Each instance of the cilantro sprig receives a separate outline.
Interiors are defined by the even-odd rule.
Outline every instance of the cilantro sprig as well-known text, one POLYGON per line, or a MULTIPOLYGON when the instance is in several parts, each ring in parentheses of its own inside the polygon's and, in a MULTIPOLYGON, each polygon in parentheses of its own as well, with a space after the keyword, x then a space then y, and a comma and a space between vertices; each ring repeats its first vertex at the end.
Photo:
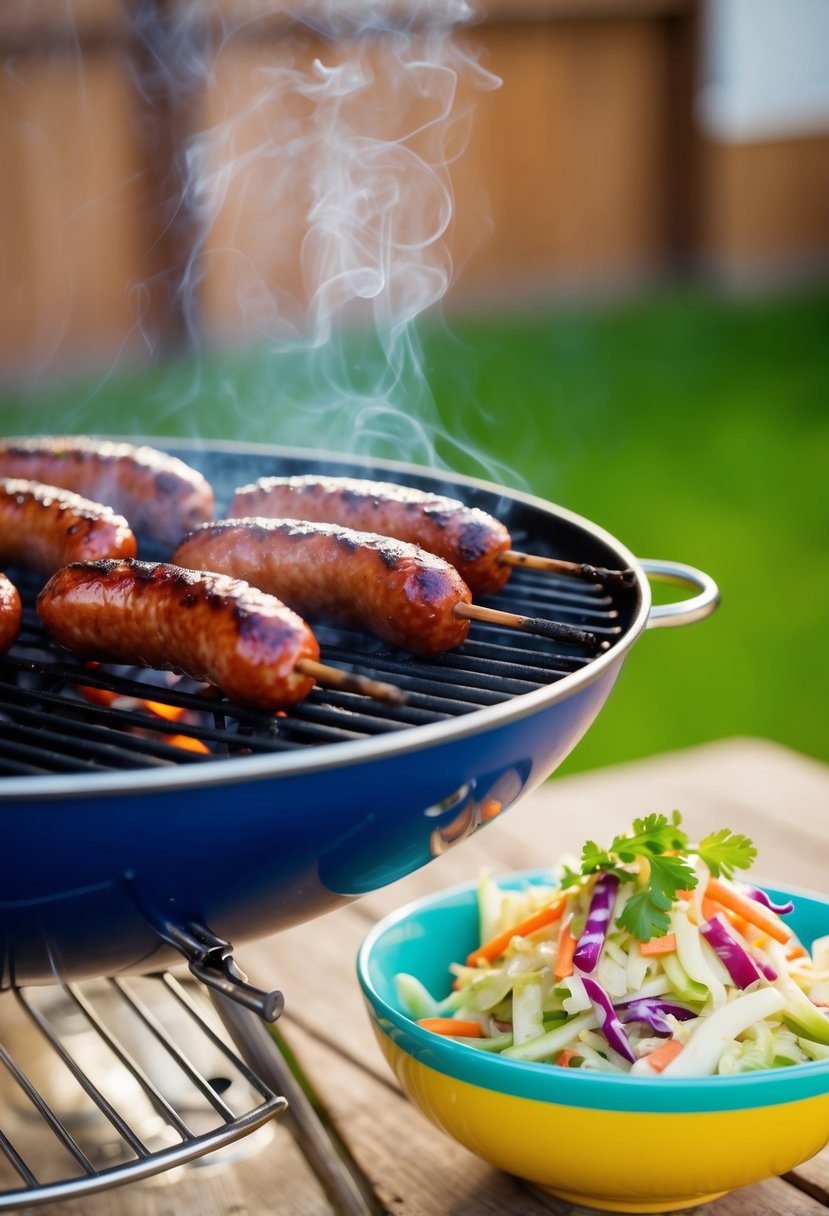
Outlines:
POLYGON ((733 834, 726 828, 704 837, 696 847, 695 851, 705 863, 714 877, 732 878, 735 869, 748 869, 756 858, 757 850, 752 841, 742 834, 733 834))
POLYGON ((642 942, 666 934, 670 927, 669 911, 679 891, 695 889, 698 880, 689 856, 698 855, 714 876, 732 878, 735 869, 748 869, 756 858, 756 848, 748 838, 725 829, 709 834, 696 845, 690 844, 679 812, 674 810, 670 817, 656 812, 634 820, 631 833, 617 835, 606 850, 588 840, 583 847, 580 870, 565 868, 560 883, 565 888, 578 884, 585 877, 602 872, 615 874, 622 883, 636 884, 638 888, 628 899, 616 923, 642 942))

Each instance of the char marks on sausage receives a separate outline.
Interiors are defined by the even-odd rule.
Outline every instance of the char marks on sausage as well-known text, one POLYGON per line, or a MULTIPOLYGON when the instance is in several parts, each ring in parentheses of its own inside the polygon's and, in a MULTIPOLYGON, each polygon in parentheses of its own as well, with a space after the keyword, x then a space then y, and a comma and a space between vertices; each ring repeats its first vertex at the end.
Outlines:
POLYGON ((14 478, 0 479, 0 561, 26 566, 48 574, 69 562, 110 557, 134 557, 136 552, 136 540, 126 519, 107 506, 88 500, 73 492, 38 482, 14 478))
POLYGON ((220 572, 246 580, 277 595, 303 616, 367 630, 393 645, 420 654, 435 654, 461 644, 467 636, 469 621, 454 616, 455 605, 471 603, 471 591, 450 563, 412 544, 327 523, 314 523, 303 520, 254 518, 217 521, 197 529, 176 550, 172 559, 179 565, 220 572))
POLYGON ((288 477, 263 477, 254 484, 238 488, 228 513, 232 517, 276 517, 333 523, 361 531, 372 532, 416 544, 450 562, 475 594, 494 593, 502 588, 510 575, 510 567, 498 558, 512 546, 509 532, 497 519, 478 509, 469 507, 457 500, 403 485, 354 478, 305 475, 288 477))
POLYGON ((276 598, 240 580, 163 563, 105 560, 68 565, 52 576, 37 600, 37 610, 47 631, 54 640, 82 658, 125 663, 175 671, 214 685, 236 703, 271 710, 287 706, 305 697, 315 681, 296 667, 302 659, 318 660, 320 649, 308 625, 276 598))
POLYGON ((126 516, 135 532, 144 532, 161 544, 172 547, 191 529, 213 517, 214 501, 212 488, 202 474, 182 461, 150 446, 78 436, 60 437, 45 436, 8 440, 0 443, 0 476, 26 478, 70 490, 101 503, 126 516))

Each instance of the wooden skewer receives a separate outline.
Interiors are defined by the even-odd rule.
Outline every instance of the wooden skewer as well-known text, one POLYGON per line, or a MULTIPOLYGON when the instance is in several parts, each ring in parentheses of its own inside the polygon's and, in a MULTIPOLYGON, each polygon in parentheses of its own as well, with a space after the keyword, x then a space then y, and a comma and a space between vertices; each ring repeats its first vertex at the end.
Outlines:
POLYGON ((395 704, 404 704, 407 700, 407 694, 397 686, 354 673, 347 672, 311 659, 300 659, 296 664, 296 670, 311 677, 321 685, 372 697, 395 704))
POLYGON ((456 617, 499 625, 550 638, 555 640, 571 642, 598 650, 608 648, 608 642, 600 642, 594 634, 566 624, 534 617, 530 617, 469 603, 459 603, 454 606, 453 612, 456 617))
POLYGON ((499 555, 498 560, 501 564, 529 569, 534 569, 576 577, 605 584, 610 583, 632 586, 635 580, 635 574, 632 569, 614 570, 589 564, 569 561, 524 553, 512 550, 507 550, 499 555))

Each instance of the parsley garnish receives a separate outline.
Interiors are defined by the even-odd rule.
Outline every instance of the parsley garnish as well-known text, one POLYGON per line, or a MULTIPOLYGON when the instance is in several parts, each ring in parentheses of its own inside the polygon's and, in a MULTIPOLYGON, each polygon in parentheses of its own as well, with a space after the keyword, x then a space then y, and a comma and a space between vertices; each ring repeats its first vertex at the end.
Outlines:
POLYGON ((748 869, 756 857, 756 849, 748 838, 725 829, 709 834, 697 845, 690 845, 686 833, 681 829, 681 813, 673 811, 670 818, 658 812, 633 821, 632 832, 616 836, 607 849, 602 849, 594 841, 587 841, 583 847, 580 872, 566 867, 560 883, 563 888, 574 886, 586 876, 601 872, 616 874, 622 883, 638 883, 640 888, 628 899, 616 923, 642 942, 667 933, 670 926, 669 911, 679 891, 695 889, 698 881, 688 854, 697 854, 714 876, 732 877, 735 869, 748 869), (632 864, 642 860, 648 863, 632 869, 632 864))
POLYGON ((722 876, 731 879, 735 868, 748 869, 753 863, 757 854, 756 848, 748 838, 741 834, 733 834, 726 828, 704 837, 695 850, 708 867, 714 877, 722 876))

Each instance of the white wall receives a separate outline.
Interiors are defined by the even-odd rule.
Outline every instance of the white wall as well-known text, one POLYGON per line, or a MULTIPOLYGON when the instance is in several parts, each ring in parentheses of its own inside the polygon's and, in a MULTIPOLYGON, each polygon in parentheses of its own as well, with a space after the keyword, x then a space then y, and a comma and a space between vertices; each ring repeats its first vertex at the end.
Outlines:
POLYGON ((707 0, 704 16, 702 79, 697 101, 698 119, 705 134, 718 141, 740 143, 815 134, 829 131, 829 0, 707 0))

